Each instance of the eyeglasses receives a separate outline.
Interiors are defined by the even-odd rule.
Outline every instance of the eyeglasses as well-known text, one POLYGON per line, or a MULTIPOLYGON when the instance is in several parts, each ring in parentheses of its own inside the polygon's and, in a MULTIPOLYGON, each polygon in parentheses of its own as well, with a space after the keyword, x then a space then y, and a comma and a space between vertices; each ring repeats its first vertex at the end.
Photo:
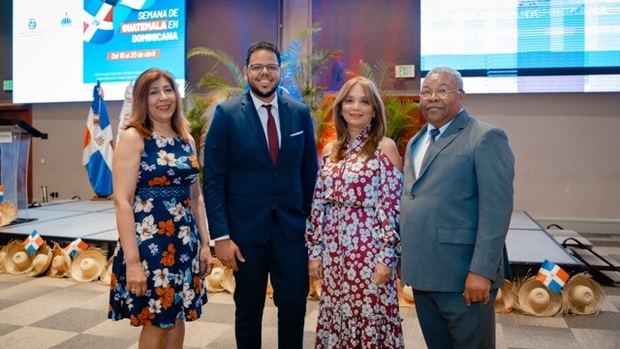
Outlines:
POLYGON ((443 98, 444 98, 448 97, 450 93, 456 92, 460 92, 463 90, 459 89, 450 90, 444 89, 440 89, 435 91, 431 90, 422 90, 420 93, 420 97, 425 98, 429 98, 435 93, 438 97, 443 98))
POLYGON ((249 70, 254 73, 261 73, 265 68, 271 73, 275 73, 279 71, 280 70, 280 66, 276 64, 251 64, 247 66, 249 70))

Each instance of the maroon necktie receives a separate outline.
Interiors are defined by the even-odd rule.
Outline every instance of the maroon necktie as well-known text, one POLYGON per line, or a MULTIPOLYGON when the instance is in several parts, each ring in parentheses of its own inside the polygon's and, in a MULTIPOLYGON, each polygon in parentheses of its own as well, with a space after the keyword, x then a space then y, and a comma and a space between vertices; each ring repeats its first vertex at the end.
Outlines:
POLYGON ((267 125, 268 145, 269 151, 272 162, 275 166, 278 158, 279 149, 279 145, 277 131, 274 118, 271 111, 272 105, 266 104, 261 106, 267 109, 268 115, 267 125))

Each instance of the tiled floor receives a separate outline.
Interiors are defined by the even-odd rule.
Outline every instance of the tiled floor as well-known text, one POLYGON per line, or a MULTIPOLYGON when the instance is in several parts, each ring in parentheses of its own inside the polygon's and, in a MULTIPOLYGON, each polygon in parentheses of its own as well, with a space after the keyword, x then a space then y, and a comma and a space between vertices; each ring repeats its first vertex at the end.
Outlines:
MULTIPOLYGON (((37 278, 0 274, 0 348, 86 348, 93 349, 136 348, 139 330, 128 325, 128 321, 112 322, 106 318, 108 291, 107 286, 97 283, 75 283, 69 279, 37 278)), ((537 318, 525 315, 511 314, 497 316, 497 348, 593 349, 620 348, 620 287, 604 287, 606 298, 602 312, 596 316, 558 316, 550 318, 537 318)), ((211 294, 201 319, 187 324, 185 348, 234 348, 234 332, 233 327, 234 307, 231 295, 223 293, 211 294)), ((407 348, 425 348, 414 308, 402 306, 401 311, 407 348)), ((263 348, 276 348, 276 309, 270 300, 265 311, 263 337, 263 348)), ((596 245, 600 245, 611 256, 620 261, 620 235, 585 235, 596 245)), ((309 300, 308 306, 304 347, 312 349, 318 302, 309 300)))

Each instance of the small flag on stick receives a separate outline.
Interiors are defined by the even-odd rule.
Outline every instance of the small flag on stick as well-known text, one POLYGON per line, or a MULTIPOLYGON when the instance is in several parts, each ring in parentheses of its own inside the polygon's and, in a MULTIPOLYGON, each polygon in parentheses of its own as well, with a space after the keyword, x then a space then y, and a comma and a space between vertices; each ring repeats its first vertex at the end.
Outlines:
POLYGON ((40 235, 36 230, 33 230, 24 241, 24 246, 26 250, 30 255, 34 255, 40 247, 44 242, 43 238, 40 235))
POLYGON ((83 251, 87 249, 89 245, 80 238, 76 238, 78 239, 73 240, 70 244, 65 247, 65 251, 69 257, 73 258, 78 253, 83 251))
POLYGON ((555 293, 559 293, 569 278, 569 274, 554 263, 548 260, 545 260, 542 265, 536 277, 536 279, 540 281, 548 287, 551 291, 555 293))

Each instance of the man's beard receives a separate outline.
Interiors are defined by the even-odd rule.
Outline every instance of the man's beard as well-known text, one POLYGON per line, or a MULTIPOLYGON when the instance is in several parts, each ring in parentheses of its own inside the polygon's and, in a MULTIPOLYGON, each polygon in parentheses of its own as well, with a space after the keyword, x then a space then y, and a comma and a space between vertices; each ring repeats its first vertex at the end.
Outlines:
POLYGON ((278 84, 277 84, 270 90, 266 93, 261 92, 259 89, 252 84, 249 84, 251 91, 257 96, 263 98, 267 98, 272 96, 276 91, 278 87, 278 84))

